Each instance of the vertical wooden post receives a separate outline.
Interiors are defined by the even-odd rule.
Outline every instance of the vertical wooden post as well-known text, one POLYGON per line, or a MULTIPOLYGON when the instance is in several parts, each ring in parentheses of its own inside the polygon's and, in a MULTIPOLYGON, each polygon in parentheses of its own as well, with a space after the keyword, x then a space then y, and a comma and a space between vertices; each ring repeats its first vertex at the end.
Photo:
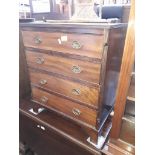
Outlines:
POLYGON ((134 61, 135 45, 134 25, 135 15, 135 0, 132 0, 131 5, 131 7, 129 19, 128 26, 125 43, 123 56, 122 61, 121 69, 120 74, 117 91, 115 105, 114 110, 113 125, 111 133, 111 138, 119 138, 120 130, 121 129, 122 117, 123 116, 126 103, 126 99, 129 86, 130 82, 131 74, 134 61))

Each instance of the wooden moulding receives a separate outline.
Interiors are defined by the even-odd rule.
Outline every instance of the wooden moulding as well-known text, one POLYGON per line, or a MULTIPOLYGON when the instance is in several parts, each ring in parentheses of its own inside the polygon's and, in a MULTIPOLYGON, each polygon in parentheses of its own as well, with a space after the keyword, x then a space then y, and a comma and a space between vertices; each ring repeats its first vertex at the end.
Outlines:
POLYGON ((91 23, 83 22, 64 22, 65 21, 56 22, 54 19, 53 22, 42 22, 42 21, 30 23, 20 23, 20 25, 25 32, 25 30, 42 31, 40 30, 44 31, 44 30, 49 32, 53 31, 58 32, 56 31, 63 32, 76 33, 93 34, 97 35, 96 34, 100 35, 104 33, 103 31, 104 27, 106 29, 110 29, 122 27, 127 26, 127 23, 115 23, 109 24, 101 22, 100 23, 92 22, 91 23), (67 30, 68 28, 69 30, 69 31, 67 30), (52 26, 52 30, 51 28, 52 26), (63 30, 62 28, 63 26, 63 30), (61 27, 61 31, 60 29, 61 27), (92 30, 93 28, 93 32, 92 30))

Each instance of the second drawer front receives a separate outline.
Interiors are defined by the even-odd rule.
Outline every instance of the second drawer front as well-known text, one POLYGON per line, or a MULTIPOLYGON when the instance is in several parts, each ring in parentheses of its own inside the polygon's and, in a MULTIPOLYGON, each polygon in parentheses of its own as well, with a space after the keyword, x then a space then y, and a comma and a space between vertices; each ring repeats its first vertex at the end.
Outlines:
POLYGON ((79 79, 96 83, 99 83, 100 71, 100 64, 91 63, 73 59, 69 59, 61 57, 53 56, 48 56, 50 55, 35 52, 27 51, 26 54, 28 64, 33 67, 46 70, 47 71, 54 72, 60 74, 61 74, 79 79), (42 63, 41 61, 42 59, 42 63))
POLYGON ((33 87, 32 90, 32 94, 33 100, 34 100, 41 103, 42 104, 55 109, 65 114, 69 115, 69 116, 77 119, 81 121, 83 121, 93 126, 97 125, 96 124, 97 111, 90 109, 84 106, 78 104, 66 99, 64 99, 55 95, 48 93, 37 88, 33 87))
POLYGON ((103 43, 103 35, 99 36, 87 34, 66 34, 58 32, 51 32, 53 33, 45 32, 26 31, 22 31, 24 44, 27 47, 37 48, 46 50, 50 50, 59 52, 73 54, 77 55, 90 57, 93 58, 97 58, 101 59, 102 55, 103 43), (62 40, 64 41, 60 41, 60 39, 62 40))
POLYGON ((62 79, 54 76, 49 75, 44 73, 36 72, 30 69, 29 71, 30 75, 30 78, 32 83, 41 87, 52 91, 63 95, 71 98, 82 102, 86 104, 92 105, 96 107, 97 107, 99 91, 99 88, 94 88, 79 84, 79 83, 74 82, 67 80, 62 79))

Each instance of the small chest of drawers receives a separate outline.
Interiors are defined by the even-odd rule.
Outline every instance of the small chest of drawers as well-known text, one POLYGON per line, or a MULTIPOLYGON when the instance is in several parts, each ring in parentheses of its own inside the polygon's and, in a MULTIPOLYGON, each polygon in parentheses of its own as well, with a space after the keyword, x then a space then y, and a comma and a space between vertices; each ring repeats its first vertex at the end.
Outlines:
POLYGON ((31 86, 31 100, 37 104, 55 112, 61 115, 65 118, 69 119, 83 127, 83 130, 87 132, 90 137, 91 141, 97 143, 100 135, 101 135, 104 124, 113 107, 114 103, 122 55, 126 26, 122 24, 90 23, 37 23, 33 23, 21 24, 21 28, 25 50, 25 53, 31 86))

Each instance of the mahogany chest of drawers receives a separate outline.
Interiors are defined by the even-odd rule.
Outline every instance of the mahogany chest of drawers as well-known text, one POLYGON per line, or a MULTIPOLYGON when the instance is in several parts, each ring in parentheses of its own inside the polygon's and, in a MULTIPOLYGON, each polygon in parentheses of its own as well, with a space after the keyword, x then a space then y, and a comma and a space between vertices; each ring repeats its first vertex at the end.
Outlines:
POLYGON ((32 23, 24 23, 20 25, 21 28, 26 58, 31 86, 31 100, 41 107, 44 107, 59 114, 66 119, 70 119, 74 123, 79 124, 88 135, 93 143, 97 143, 105 123, 112 109, 114 104, 117 85, 123 50, 126 26, 123 24, 90 23, 43 23, 36 22, 32 23))

